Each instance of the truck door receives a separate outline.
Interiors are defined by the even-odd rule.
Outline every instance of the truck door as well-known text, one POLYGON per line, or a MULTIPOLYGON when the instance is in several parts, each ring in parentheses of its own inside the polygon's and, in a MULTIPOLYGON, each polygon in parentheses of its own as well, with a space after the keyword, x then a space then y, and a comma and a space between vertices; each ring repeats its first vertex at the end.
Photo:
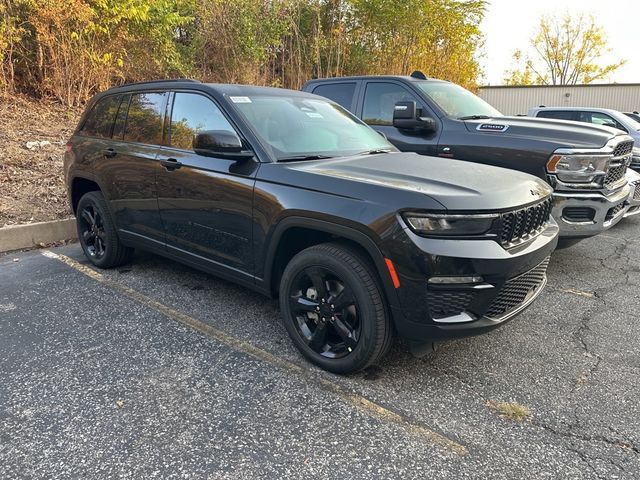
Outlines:
POLYGON ((436 155, 438 142, 441 131, 441 124, 438 118, 425 103, 406 87, 399 82, 387 81, 367 81, 364 87, 364 92, 360 116, 363 121, 386 136, 389 141, 402 151, 410 151, 425 155, 436 155), (434 118, 439 127, 433 132, 401 130, 393 126, 393 113, 395 104, 400 101, 415 101, 420 115, 434 118))

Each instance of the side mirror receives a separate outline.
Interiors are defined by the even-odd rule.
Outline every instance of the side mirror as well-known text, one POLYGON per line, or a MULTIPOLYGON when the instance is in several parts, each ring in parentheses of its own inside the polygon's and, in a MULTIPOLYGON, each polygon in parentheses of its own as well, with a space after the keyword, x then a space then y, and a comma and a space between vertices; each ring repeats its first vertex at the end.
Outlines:
POLYGON ((417 109, 415 101, 402 101, 396 103, 394 107, 393 118, 393 126, 399 129, 404 129, 419 130, 431 132, 435 131, 437 127, 434 119, 430 117, 417 117, 417 109))
POLYGON ((198 155, 238 159, 246 159, 251 158, 255 155, 252 151, 243 149, 242 141, 235 132, 226 130, 209 130, 199 132, 194 136, 193 145, 193 149, 198 155))

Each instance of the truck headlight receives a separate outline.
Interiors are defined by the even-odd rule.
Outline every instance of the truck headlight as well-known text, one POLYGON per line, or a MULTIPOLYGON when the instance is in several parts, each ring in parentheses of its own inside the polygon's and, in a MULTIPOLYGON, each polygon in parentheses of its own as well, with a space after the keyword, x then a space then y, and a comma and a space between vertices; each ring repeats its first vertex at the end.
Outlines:
POLYGON ((559 180, 564 182, 587 183, 592 182, 596 175, 607 173, 611 157, 607 155, 582 155, 578 154, 562 155, 555 154, 551 157, 547 164, 547 172, 556 174, 559 180))
POLYGON ((500 216, 498 214, 454 215, 407 212, 402 215, 405 221, 414 232, 420 235, 429 236, 468 236, 481 235, 487 232, 492 228, 494 220, 500 216))

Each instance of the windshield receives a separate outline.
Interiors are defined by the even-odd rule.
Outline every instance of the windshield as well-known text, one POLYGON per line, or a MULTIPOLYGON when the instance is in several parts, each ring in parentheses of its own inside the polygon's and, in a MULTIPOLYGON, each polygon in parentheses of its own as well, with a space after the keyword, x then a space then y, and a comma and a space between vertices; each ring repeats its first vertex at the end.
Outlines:
POLYGON ((619 116, 622 117, 618 120, 626 127, 630 130, 640 131, 640 121, 634 117, 622 115, 619 116))
POLYGON ((287 160, 335 157, 374 152, 381 150, 391 151, 395 149, 385 138, 338 105, 319 99, 296 97, 254 95, 250 97, 229 97, 235 106, 252 126, 265 144, 270 147, 274 156, 279 160, 287 160))
POLYGON ((450 117, 461 119, 470 118, 489 118, 503 115, 500 112, 480 98, 467 90, 455 84, 441 82, 416 82, 417 86, 450 117))

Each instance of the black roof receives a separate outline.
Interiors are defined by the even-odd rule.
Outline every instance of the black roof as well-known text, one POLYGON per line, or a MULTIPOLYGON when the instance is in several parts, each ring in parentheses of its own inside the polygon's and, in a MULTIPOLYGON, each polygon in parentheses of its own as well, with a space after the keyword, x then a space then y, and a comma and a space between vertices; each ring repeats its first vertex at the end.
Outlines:
POLYGON ((236 96, 251 95, 296 96, 301 96, 308 97, 313 95, 302 91, 271 87, 250 85, 234 84, 203 83, 197 80, 179 78, 181 79, 163 79, 150 81, 130 83, 112 87, 102 93, 130 92, 129 91, 162 89, 175 88, 183 88, 199 90, 209 90, 224 95, 236 96))

